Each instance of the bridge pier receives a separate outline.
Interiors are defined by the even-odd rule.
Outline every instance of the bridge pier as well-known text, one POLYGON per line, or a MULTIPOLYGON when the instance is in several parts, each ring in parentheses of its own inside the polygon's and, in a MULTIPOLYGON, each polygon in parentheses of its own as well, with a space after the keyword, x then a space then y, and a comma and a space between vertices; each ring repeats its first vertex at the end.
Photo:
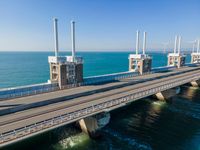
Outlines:
POLYGON ((192 81, 190 84, 194 87, 200 87, 200 80, 195 80, 197 81, 192 81))
POLYGON ((87 134, 92 138, 99 136, 97 135, 97 131, 99 130, 108 124, 110 120, 110 113, 101 113, 99 114, 98 114, 94 116, 92 116, 85 118, 82 119, 78 122, 81 129, 81 130, 87 134))
POLYGON ((156 98, 163 101, 169 100, 171 97, 175 96, 175 95, 180 93, 180 87, 176 87, 171 89, 163 91, 160 92, 155 94, 156 98))

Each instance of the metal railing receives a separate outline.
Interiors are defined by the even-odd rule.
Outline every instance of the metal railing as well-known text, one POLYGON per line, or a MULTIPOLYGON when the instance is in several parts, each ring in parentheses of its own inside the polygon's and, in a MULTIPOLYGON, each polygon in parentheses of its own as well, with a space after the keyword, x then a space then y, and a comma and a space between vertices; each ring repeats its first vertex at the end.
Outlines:
POLYGON ((57 85, 53 85, 55 86, 43 87, 38 86, 38 88, 36 87, 30 87, 32 86, 25 88, 21 88, 20 86, 17 90, 17 88, 13 89, 12 88, 4 91, 0 91, 0 100, 10 99, 15 98, 21 97, 34 95, 38 94, 51 92, 54 91, 59 90, 59 87, 57 85))

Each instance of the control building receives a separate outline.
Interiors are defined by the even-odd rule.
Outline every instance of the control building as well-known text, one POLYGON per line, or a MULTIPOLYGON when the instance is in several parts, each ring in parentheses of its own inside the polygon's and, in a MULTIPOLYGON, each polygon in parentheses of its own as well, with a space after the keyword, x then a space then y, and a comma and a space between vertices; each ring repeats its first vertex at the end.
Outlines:
POLYGON ((200 46, 200 40, 199 39, 193 43, 193 51, 191 55, 191 63, 200 63, 200 54, 199 50, 200 46), (195 44, 197 44, 197 48, 195 53, 194 48, 195 50, 195 44))
POLYGON ((180 67, 185 65, 185 61, 186 57, 185 55, 180 53, 181 45, 181 36, 175 36, 175 42, 174 49, 174 53, 169 53, 168 56, 168 66, 176 66, 177 68, 181 68, 180 67), (178 45, 178 51, 177 48, 177 43, 178 45), (178 44, 177 42, 178 40, 178 44))
POLYGON ((61 89, 65 88, 69 86, 74 86, 83 81, 83 58, 79 56, 76 56, 75 49, 75 23, 73 20, 71 23, 71 30, 72 48, 72 56, 59 56, 58 39, 58 35, 57 20, 55 17, 54 22, 54 32, 55 50, 55 56, 50 56, 49 55, 48 60, 50 67, 50 82, 53 83, 58 83, 58 84, 60 88, 61 89))
POLYGON ((146 47, 146 32, 144 32, 143 43, 143 53, 141 54, 139 54, 139 34, 140 34, 138 30, 136 33, 137 34, 136 37, 136 53, 134 54, 130 54, 129 57, 129 71, 138 72, 141 74, 151 73, 149 72, 151 72, 152 62, 152 58, 146 54, 145 55, 146 47))

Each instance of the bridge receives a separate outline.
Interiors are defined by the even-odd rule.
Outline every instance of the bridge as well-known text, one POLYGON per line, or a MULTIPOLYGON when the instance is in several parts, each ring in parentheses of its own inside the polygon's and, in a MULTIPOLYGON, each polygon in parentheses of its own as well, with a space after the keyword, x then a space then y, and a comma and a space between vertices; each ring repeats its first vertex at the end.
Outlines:
MULTIPOLYGON (((145 53, 146 45, 146 32, 144 32, 143 53, 139 55, 139 31, 137 31, 136 42, 136 54, 130 54, 129 59, 129 71, 113 74, 83 78, 83 59, 79 56, 75 56, 74 26, 76 22, 72 22, 72 56, 59 56, 58 52, 57 19, 54 20, 55 46, 55 56, 49 56, 50 72, 50 79, 48 83, 0 90, 0 147, 6 146, 13 143, 20 141, 41 133, 75 122, 79 123, 81 129, 91 136, 99 129, 109 123, 109 112, 116 109, 128 105, 133 102, 149 96, 154 96, 160 100, 166 100, 178 93, 181 85, 188 84, 198 87, 200 78, 200 68, 199 59, 200 53, 192 53, 192 62, 188 64, 185 63, 185 55, 180 53, 180 36, 175 38, 175 43, 179 40, 178 49, 178 53, 176 52, 177 48, 177 43, 175 46, 174 53, 170 53, 168 56, 168 66, 156 68, 151 68, 152 58, 145 53)), ((199 48, 199 43, 198 45, 197 51, 199 48)))

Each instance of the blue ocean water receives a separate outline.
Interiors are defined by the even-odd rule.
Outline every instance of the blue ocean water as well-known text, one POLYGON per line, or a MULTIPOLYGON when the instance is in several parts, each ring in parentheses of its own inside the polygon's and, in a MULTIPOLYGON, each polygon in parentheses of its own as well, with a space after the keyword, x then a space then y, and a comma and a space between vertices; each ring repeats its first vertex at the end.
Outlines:
MULTIPOLYGON (((48 57, 55 54, 52 52, 0 52, 0 88, 18 86, 33 84, 45 82, 49 79, 49 70, 48 57)), ((128 69, 128 56, 131 52, 81 52, 77 54, 84 58, 84 77, 112 73, 127 71, 128 69)), ((167 54, 160 52, 153 52, 148 54, 153 57, 153 67, 163 66, 167 65, 167 54)), ((68 52, 63 52, 59 55, 72 55, 68 52)), ((191 61, 188 54, 187 58, 187 62, 191 61)))

